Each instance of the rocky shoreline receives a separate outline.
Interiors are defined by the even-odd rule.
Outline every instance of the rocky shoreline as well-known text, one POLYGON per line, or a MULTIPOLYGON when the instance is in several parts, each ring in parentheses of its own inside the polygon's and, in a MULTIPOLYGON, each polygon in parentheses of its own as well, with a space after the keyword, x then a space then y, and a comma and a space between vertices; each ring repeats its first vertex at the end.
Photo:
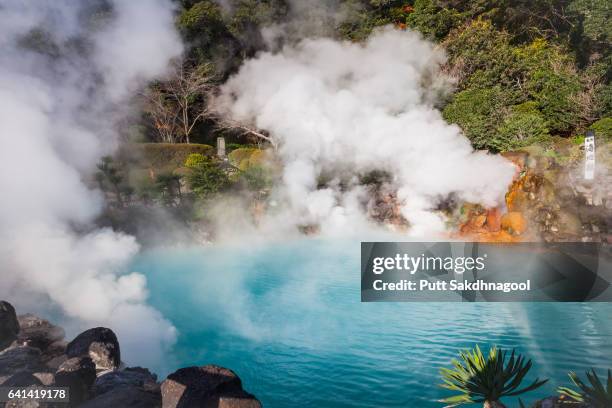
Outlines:
POLYGON ((114 332, 110 328, 97 327, 83 332, 67 343, 64 330, 46 320, 31 314, 17 315, 13 306, 5 301, 0 301, 0 387, 28 387, 47 386, 68 387, 70 391, 70 404, 17 400, 0 404, 2 408, 46 408, 65 407, 100 408, 246 408, 261 408, 261 404, 254 396, 243 389, 240 378, 229 369, 213 365, 180 368, 162 381, 158 381, 157 376, 144 367, 127 367, 122 362, 119 342, 114 332))

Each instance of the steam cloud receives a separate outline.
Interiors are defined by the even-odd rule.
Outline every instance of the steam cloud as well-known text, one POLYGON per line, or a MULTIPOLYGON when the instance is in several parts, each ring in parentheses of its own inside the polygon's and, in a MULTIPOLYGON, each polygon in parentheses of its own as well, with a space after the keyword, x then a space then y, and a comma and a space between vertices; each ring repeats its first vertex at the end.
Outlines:
POLYGON ((319 223, 323 229, 352 229, 364 223, 362 206, 358 204, 363 195, 355 176, 374 170, 383 170, 393 175, 393 186, 398 189, 402 213, 412 225, 411 231, 416 237, 444 230, 444 218, 434 210, 440 201, 453 194, 462 199, 488 206, 499 204, 515 172, 512 165, 501 157, 474 150, 457 126, 447 124, 433 104, 439 94, 451 85, 439 71, 444 59, 444 53, 412 31, 403 32, 387 27, 373 34, 364 45, 324 38, 303 40, 278 52, 266 52, 245 63, 237 74, 224 85, 220 99, 221 109, 235 119, 267 130, 278 143, 284 166, 284 194, 290 204, 289 213, 301 223, 319 223), (318 187, 318 178, 324 174, 342 175, 323 188, 318 187))
POLYGON ((0 189, 2 196, 0 211, 0 296, 11 300, 24 310, 56 310, 62 315, 81 322, 74 330, 95 324, 108 325, 117 331, 129 360, 150 363, 175 336, 175 329, 160 313, 146 304, 146 279, 138 273, 127 273, 126 264, 139 248, 134 238, 108 229, 95 230, 92 225, 102 206, 103 196, 83 182, 90 179, 100 157, 111 152, 118 142, 115 126, 130 95, 147 80, 164 73, 169 59, 181 52, 180 40, 174 29, 172 3, 164 0, 120 1, 113 0, 24 2, 20 0, 4 0, 0 4, 0 189))

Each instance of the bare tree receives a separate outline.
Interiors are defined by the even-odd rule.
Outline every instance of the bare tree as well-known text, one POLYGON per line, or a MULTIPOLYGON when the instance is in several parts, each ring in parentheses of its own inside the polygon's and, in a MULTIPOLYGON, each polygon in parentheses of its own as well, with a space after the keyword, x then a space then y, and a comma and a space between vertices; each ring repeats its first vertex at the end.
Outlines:
POLYGON ((277 149, 277 143, 275 139, 271 137, 268 133, 262 130, 258 130, 257 128, 249 126, 243 123, 221 116, 217 116, 216 127, 221 130, 233 131, 237 132, 241 136, 254 138, 255 140, 267 142, 275 149, 277 149))
POLYGON ((215 92, 217 88, 213 64, 192 65, 185 62, 176 61, 172 75, 166 79, 153 84, 143 93, 145 102, 144 109, 151 119, 161 141, 168 143, 174 143, 183 142, 190 143, 193 130, 198 123, 207 119, 213 120, 217 129, 236 132, 243 136, 270 143, 275 148, 277 147, 274 139, 265 132, 251 126, 228 118, 213 107, 215 92))
POLYGON ((183 142, 190 143, 194 127, 200 122, 211 115, 208 104, 215 87, 215 78, 213 64, 192 65, 186 62, 178 61, 174 65, 173 73, 166 80, 158 82, 149 87, 144 93, 145 103, 145 112, 150 115, 162 141, 170 143, 183 142))

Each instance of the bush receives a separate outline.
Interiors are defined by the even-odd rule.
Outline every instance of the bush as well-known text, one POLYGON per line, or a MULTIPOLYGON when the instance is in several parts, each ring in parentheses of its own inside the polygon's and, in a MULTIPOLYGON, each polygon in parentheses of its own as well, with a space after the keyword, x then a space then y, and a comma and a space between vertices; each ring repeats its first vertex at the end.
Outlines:
POLYGON ((270 170, 264 167, 260 166, 250 166, 245 170, 241 173, 240 177, 246 184, 249 189, 256 191, 266 189, 271 187, 273 183, 272 175, 270 170))
POLYGON ((464 14, 452 9, 442 7, 437 0, 415 0, 414 5, 414 11, 407 16, 406 21, 408 26, 421 32, 426 37, 437 40, 441 40, 454 28, 461 24, 465 18, 464 14))
POLYGON ((141 144, 131 144, 125 147, 121 153, 124 159, 133 163, 140 167, 152 168, 156 170, 165 171, 171 171, 178 167, 183 166, 188 156, 193 153, 197 153, 207 157, 215 153, 212 146, 201 144, 180 144, 158 143, 143 143, 141 144))
POLYGON ((193 193, 200 198, 207 198, 223 190, 229 186, 230 182, 229 178, 225 171, 214 160, 207 158, 205 160, 197 162, 189 168, 189 173, 187 177, 188 182, 193 193))
POLYGON ((185 167, 191 168, 196 167, 207 160, 207 157, 200 153, 192 153, 188 155, 185 161, 185 167))
POLYGON ((473 350, 467 350, 460 353, 460 359, 452 361, 453 368, 444 368, 440 370, 443 382, 442 387, 460 393, 440 401, 448 403, 450 408, 462 404, 481 403, 485 402, 485 406, 496 407, 502 406, 499 400, 504 397, 515 396, 534 390, 545 384, 549 380, 541 380, 537 379, 529 385, 521 387, 521 383, 525 378, 532 366, 532 362, 512 349, 512 353, 492 347, 486 356, 477 345, 473 350))
POLYGON ((490 22, 483 20, 475 20, 451 32, 443 43, 450 57, 449 62, 452 71, 457 72, 460 81, 459 90, 477 87, 490 87, 499 86, 511 89, 516 83, 516 78, 521 76, 521 67, 510 44, 511 38, 508 33, 496 30, 490 22))
POLYGON ((589 128, 589 129, 594 131, 597 138, 602 138, 606 141, 612 141, 612 117, 605 117, 593 123, 589 128))
POLYGON ((498 150, 498 143, 493 140, 494 132, 497 124, 501 122, 503 109, 506 104, 504 100, 504 96, 500 87, 493 87, 491 88, 467 89, 456 94, 452 100, 445 108, 443 112, 444 118, 448 121, 459 125, 476 148, 485 148, 494 150, 498 150))
POLYGON ((516 149, 546 140, 549 136, 549 132, 546 121, 537 110, 527 111, 516 110, 505 117, 501 125, 497 129, 491 145, 495 146, 495 150, 503 151, 516 149))

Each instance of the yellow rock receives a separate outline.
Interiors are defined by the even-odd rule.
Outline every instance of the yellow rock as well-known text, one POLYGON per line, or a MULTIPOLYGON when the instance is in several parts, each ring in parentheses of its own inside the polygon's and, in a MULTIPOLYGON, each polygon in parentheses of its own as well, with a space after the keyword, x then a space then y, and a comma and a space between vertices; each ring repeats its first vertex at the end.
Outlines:
POLYGON ((501 221, 501 225, 502 229, 507 231, 513 234, 520 235, 524 233, 527 229, 527 223, 522 213, 515 211, 503 215, 501 221))

